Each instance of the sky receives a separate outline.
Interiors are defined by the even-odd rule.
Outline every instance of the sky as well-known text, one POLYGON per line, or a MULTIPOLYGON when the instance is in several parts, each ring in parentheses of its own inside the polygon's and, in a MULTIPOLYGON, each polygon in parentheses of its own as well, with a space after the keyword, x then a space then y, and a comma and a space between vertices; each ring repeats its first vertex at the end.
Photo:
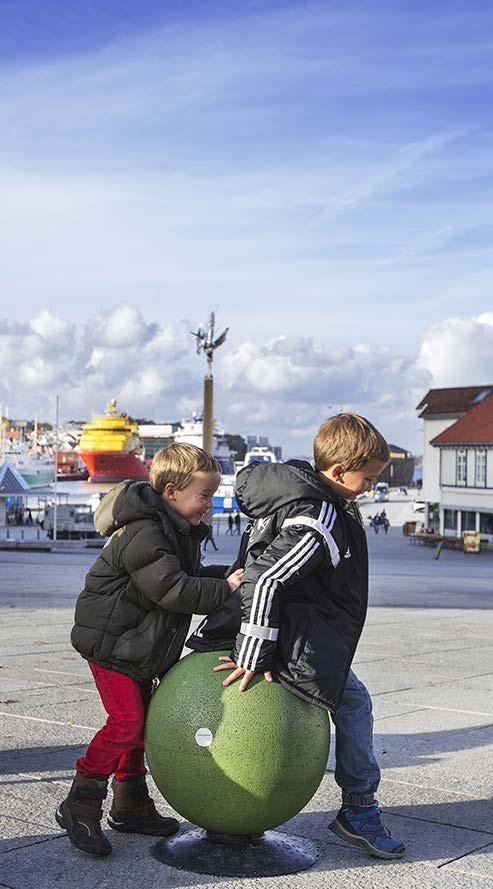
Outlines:
POLYGON ((478 0, 466 3, 446 0, 374 2, 294 0, 186 0, 104 0, 0 0, 0 406, 12 416, 53 418, 58 393, 62 418, 88 418, 115 395, 122 410, 162 422, 187 417, 200 407, 205 360, 196 356, 191 332, 215 309, 219 328, 231 328, 215 359, 216 417, 226 431, 267 435, 289 455, 309 454, 314 430, 324 418, 342 408, 368 415, 389 440, 419 453, 423 445, 415 407, 429 387, 493 383, 493 128, 492 95, 493 6, 478 0))

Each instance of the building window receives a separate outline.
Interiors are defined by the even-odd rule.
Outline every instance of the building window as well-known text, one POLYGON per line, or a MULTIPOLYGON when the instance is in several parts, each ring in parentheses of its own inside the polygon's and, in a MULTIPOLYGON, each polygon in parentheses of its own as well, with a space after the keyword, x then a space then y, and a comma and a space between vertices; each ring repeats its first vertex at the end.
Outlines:
POLYGON ((480 532, 491 535, 493 535, 493 513, 480 513, 480 532))
POLYGON ((475 483, 477 487, 486 487, 486 451, 483 447, 476 450, 476 479, 475 483))
POLYGON ((461 511, 461 528, 462 532, 467 531, 476 531, 476 513, 473 511, 461 511))
POLYGON ((445 509, 444 512, 444 530, 457 532, 457 510, 445 509))
POLYGON ((428 529, 432 531, 438 531, 440 524, 440 512, 439 503, 428 503, 428 529))
POLYGON ((457 451, 456 473, 457 485, 465 485, 467 481, 467 452, 465 449, 461 449, 457 451))

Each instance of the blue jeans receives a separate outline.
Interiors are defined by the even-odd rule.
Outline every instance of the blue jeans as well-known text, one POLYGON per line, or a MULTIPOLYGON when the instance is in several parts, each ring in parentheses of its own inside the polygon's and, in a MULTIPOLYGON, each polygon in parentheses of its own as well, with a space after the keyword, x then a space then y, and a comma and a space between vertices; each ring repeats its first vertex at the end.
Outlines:
POLYGON ((350 669, 337 713, 332 717, 336 731, 336 742, 335 757, 336 761, 335 780, 342 790, 342 804, 353 805, 370 805, 373 801, 380 779, 380 770, 374 755, 373 746, 373 719, 371 698, 365 686, 357 677, 350 669))

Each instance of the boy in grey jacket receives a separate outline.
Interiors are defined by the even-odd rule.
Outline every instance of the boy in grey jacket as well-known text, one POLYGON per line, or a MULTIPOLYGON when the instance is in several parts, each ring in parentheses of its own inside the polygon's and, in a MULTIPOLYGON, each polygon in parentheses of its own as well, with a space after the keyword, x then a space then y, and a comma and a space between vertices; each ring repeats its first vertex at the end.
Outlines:
POLYGON ((180 657, 193 613, 206 614, 221 605, 239 585, 242 570, 230 573, 227 566, 200 567, 200 544, 209 531, 202 519, 212 506, 212 497, 220 482, 220 467, 216 460, 202 449, 186 444, 176 444, 157 452, 151 467, 150 482, 121 482, 104 498, 95 515, 95 529, 103 535, 111 535, 86 577, 85 587, 77 601, 71 639, 73 646, 87 661, 109 719, 76 763, 76 775, 69 793, 56 812, 56 819, 76 848, 101 857, 111 853, 111 845, 101 830, 102 804, 112 774, 114 798, 107 823, 114 829, 124 832, 168 836, 179 830, 177 820, 159 816, 146 788, 144 757, 144 726, 154 678, 161 678, 180 657))

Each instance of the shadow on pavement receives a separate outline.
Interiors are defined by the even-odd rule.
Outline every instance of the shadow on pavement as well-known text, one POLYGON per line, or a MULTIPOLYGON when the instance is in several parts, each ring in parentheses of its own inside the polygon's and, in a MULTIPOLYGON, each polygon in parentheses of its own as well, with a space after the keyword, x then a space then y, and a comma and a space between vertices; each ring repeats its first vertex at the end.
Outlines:
MULTIPOLYGON (((83 754, 88 744, 74 745, 44 746, 23 748, 7 749, 0 751, 0 776, 11 775, 13 780, 1 780, 5 784, 29 783, 29 778, 16 777, 16 773, 60 772, 72 771, 77 758, 83 754)), ((66 774, 47 777, 42 780, 49 781, 62 780, 66 778, 66 774)))
MULTIPOLYGON (((387 824, 393 833, 402 837, 407 846, 407 854, 403 862, 437 862, 458 857, 489 846, 490 842, 485 836, 489 829, 493 851, 493 833, 491 827, 491 799, 479 799, 436 804, 396 806, 384 810, 387 824), (394 817, 401 818, 397 826, 394 817)), ((51 835, 45 828, 41 833, 0 841, 0 850, 5 864, 18 853, 26 854, 26 848, 34 846, 37 861, 42 865, 45 881, 51 872, 60 880, 63 876, 64 864, 72 873, 74 863, 81 866, 76 886, 84 886, 84 875, 93 877, 97 873, 109 877, 109 869, 127 867, 130 854, 134 863, 138 862, 142 873, 146 869, 145 878, 170 872, 166 865, 161 865, 152 858, 151 850, 156 838, 116 835, 111 830, 105 831, 114 847, 113 855, 103 861, 92 858, 71 847, 63 834, 55 829, 51 835), (55 847, 50 843, 56 839, 55 847)), ((322 872, 343 869, 358 869, 374 867, 392 868, 392 862, 375 859, 363 851, 337 840, 328 829, 328 824, 334 815, 335 809, 319 812, 302 812, 277 829, 316 840, 321 846, 321 857, 314 869, 322 872)), ((173 887, 190 885, 190 872, 173 871, 173 887)), ((193 884, 211 883, 211 878, 194 873, 193 884)), ((214 886, 231 878, 214 877, 214 886)), ((182 830, 189 826, 188 822, 182 822, 182 830)))
MULTIPOLYGON (((428 765, 439 761, 444 753, 473 750, 493 744, 493 723, 430 732, 390 733, 374 731, 374 749, 381 769, 428 765)), ((0 751, 0 775, 12 776, 12 780, 2 780, 6 784, 30 783, 29 778, 16 776, 17 771, 24 776, 28 772, 36 773, 43 772, 71 772, 78 757, 84 753, 87 744, 76 745, 20 748, 0 751)), ((67 773, 43 779, 49 781, 68 779, 67 773)), ((334 742, 334 732, 332 728, 332 737, 334 742)))
POLYGON ((429 732, 413 733, 374 733, 374 747, 378 762, 381 768, 392 767, 402 767, 428 765, 439 761, 444 753, 479 749, 493 744, 493 724, 429 732))

